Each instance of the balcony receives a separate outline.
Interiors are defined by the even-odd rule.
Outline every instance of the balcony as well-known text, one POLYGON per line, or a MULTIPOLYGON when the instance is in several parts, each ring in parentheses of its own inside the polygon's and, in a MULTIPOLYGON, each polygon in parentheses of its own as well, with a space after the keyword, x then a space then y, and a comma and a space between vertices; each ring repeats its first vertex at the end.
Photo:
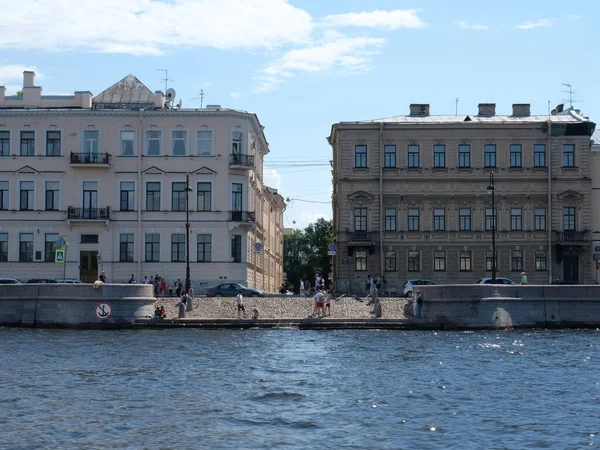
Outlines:
POLYGON ((348 238, 348 246, 369 246, 375 244, 376 236, 376 232, 359 231, 357 232, 353 232, 349 233, 348 238))
POLYGON ((255 216, 255 212, 241 211, 229 211, 229 221, 236 222, 251 223, 255 223, 256 219, 255 216))
POLYGON ((254 167, 254 155, 237 154, 231 154, 229 160, 229 166, 238 166, 244 168, 250 168, 254 167))
POLYGON ((69 220, 90 221, 105 221, 110 219, 110 207, 98 208, 91 208, 75 207, 69 206, 67 211, 69 220))
POLYGON ((107 153, 90 153, 86 152, 82 153, 77 153, 71 152, 70 157, 70 164, 74 166, 81 167, 110 167, 110 163, 111 155, 107 153))
POLYGON ((590 240, 587 231, 557 231, 557 243, 560 245, 585 245, 589 244, 590 240))

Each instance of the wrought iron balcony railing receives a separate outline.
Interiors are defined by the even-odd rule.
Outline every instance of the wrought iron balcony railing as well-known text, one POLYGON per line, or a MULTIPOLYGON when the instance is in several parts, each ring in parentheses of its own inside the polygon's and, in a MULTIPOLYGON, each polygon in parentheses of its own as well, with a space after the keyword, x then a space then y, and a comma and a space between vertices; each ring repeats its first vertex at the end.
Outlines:
POLYGON ((556 233, 558 234, 557 239, 559 243, 584 243, 589 241, 586 231, 560 231, 556 233))
POLYGON ((252 155, 238 154, 231 154, 229 160, 229 164, 232 165, 236 165, 248 167, 253 167, 254 165, 254 156, 252 155))
POLYGON ((70 157, 70 164, 88 164, 92 165, 96 164, 109 165, 110 163, 111 155, 107 153, 77 153, 71 152, 70 157))
POLYGON ((358 232, 354 232, 350 233, 349 237, 349 241, 354 242, 370 242, 374 240, 375 240, 375 232, 359 231, 358 232))
POLYGON ((69 206, 67 211, 68 213, 68 219, 77 220, 110 220, 110 207, 98 208, 75 207, 69 206))
POLYGON ((229 214, 229 219, 230 221, 239 222, 247 222, 252 223, 256 221, 255 214, 255 212, 241 211, 230 211, 229 214))

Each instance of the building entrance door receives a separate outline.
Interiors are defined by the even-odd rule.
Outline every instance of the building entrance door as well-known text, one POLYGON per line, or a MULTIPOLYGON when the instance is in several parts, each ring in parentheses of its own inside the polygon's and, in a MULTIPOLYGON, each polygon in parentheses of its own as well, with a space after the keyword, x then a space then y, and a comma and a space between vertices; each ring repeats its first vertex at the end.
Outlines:
POLYGON ((564 250, 563 257, 563 277, 564 281, 570 281, 577 282, 579 281, 578 270, 578 250, 564 250))
POLYGON ((98 263, 97 259, 98 251, 80 251, 80 280, 85 283, 94 283, 98 278, 98 263))

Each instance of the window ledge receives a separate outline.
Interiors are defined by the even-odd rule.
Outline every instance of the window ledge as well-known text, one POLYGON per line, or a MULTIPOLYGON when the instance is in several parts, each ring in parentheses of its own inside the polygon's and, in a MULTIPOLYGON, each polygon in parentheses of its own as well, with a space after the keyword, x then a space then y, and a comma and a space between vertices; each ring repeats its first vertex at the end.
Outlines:
POLYGON ((579 171, 579 167, 576 167, 565 166, 561 167, 563 173, 565 172, 569 173, 570 172, 576 173, 579 171))
POLYGON ((420 167, 407 167, 407 169, 406 169, 408 173, 422 173, 422 168, 420 167))
POLYGON ((366 167, 354 167, 353 170, 354 173, 368 173, 370 172, 370 168, 366 167))
POLYGON ((508 169, 509 173, 513 173, 511 172, 518 173, 524 173, 524 168, 522 167, 509 167, 508 169))
POLYGON ((475 170, 471 167, 457 167, 457 172, 462 173, 473 173, 473 170, 475 170))
POLYGON ((444 173, 448 173, 448 168, 446 167, 431 167, 431 171, 434 172, 444 173))
POLYGON ((548 168, 544 166, 545 167, 540 166, 538 167, 533 167, 531 168, 532 172, 547 172, 548 170, 548 168))
POLYGON ((399 173, 399 168, 397 167, 384 167, 383 169, 384 173, 399 173))

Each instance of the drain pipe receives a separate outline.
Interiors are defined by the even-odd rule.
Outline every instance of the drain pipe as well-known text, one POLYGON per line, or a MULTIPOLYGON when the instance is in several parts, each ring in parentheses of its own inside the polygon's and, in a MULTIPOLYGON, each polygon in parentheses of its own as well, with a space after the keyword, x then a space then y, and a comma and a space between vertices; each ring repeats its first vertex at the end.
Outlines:
POLYGON ((380 249, 380 277, 383 278, 385 269, 384 264, 384 255, 383 250, 384 246, 383 241, 384 221, 383 190, 383 178, 384 156, 383 135, 384 123, 380 121, 379 138, 380 161, 379 168, 379 203, 380 209, 379 213, 380 217, 379 224, 380 233, 379 237, 380 249))
POLYGON ((140 109, 138 132, 138 146, 137 144, 138 156, 137 185, 137 214, 138 236, 137 240, 138 244, 138 250, 137 279, 141 281, 143 280, 141 271, 141 267, 144 253, 144 239, 142 235, 142 215, 143 197, 142 174, 143 132, 143 121, 144 109, 140 109))
POLYGON ((550 102, 548 100, 548 148, 547 152, 548 180, 548 209, 546 223, 548 230, 548 283, 551 284, 553 279, 552 270, 553 265, 552 252, 552 174, 551 176, 552 168, 552 126, 550 106, 550 102))

